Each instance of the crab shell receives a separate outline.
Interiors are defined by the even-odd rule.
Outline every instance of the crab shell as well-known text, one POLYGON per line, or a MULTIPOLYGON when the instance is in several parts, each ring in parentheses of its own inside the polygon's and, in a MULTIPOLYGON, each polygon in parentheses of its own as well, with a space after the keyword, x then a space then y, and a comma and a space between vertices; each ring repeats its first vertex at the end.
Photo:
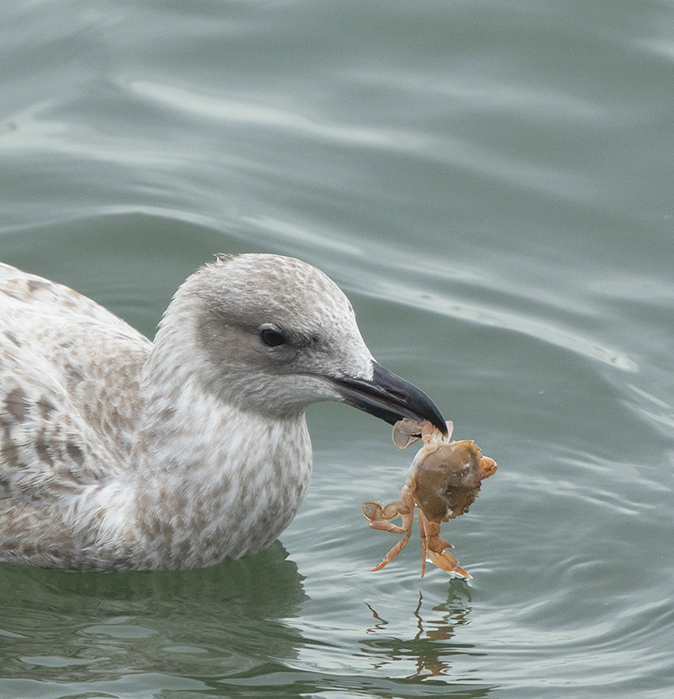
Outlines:
POLYGON ((493 459, 482 455, 477 445, 471 441, 449 442, 438 441, 426 444, 417 454, 411 466, 407 482, 407 487, 416 504, 430 522, 445 522, 467 512, 478 496, 482 480, 492 475, 496 470, 496 464, 493 459))

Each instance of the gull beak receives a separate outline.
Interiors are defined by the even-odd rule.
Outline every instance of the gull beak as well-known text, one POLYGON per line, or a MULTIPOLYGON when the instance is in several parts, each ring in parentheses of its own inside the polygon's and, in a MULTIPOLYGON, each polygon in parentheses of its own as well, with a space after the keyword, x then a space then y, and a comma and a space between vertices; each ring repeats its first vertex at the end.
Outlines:
POLYGON ((392 424, 403 418, 409 418, 419 422, 427 420, 440 430, 443 435, 447 435, 447 428, 444 419, 438 409, 427 395, 411 384, 373 361, 373 373, 372 380, 349 378, 332 379, 344 402, 350 405, 392 424))

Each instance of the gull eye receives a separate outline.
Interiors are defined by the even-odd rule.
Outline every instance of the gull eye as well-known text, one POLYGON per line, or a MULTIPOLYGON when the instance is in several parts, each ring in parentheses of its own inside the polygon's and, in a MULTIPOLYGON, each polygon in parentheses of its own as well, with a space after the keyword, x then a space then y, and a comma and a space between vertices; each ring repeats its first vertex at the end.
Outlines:
POLYGON ((287 342, 286 338, 282 333, 277 331, 270 328, 265 328, 260 331, 260 338, 263 343, 269 347, 276 347, 286 343, 287 342))

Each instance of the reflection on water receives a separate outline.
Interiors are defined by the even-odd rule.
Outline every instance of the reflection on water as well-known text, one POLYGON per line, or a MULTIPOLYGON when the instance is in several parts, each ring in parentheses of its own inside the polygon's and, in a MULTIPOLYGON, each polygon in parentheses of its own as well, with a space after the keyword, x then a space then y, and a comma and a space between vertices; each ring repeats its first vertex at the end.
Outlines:
POLYGON ((68 683, 79 682, 96 683, 100 690, 111 691, 125 676, 152 673, 199 678, 209 686, 213 680, 268 664, 270 656, 283 662, 295 658, 302 635, 282 620, 296 616, 306 597, 296 565, 287 559, 285 550, 278 542, 264 553, 246 560, 230 562, 202 570, 175 572, 135 572, 123 574, 79 574, 34 569, 3 564, 0 579, 0 597, 3 601, 0 611, 0 695, 10 696, 15 688, 6 682, 29 674, 45 682, 68 683))
POLYGON ((365 603, 372 615, 374 621, 366 630, 368 638, 360 642, 361 653, 369 659, 373 670, 380 671, 396 664, 403 659, 408 662, 412 659, 416 666, 416 671, 405 679, 452 678, 452 657, 458 655, 484 655, 475 651, 472 644, 460 643, 456 638, 460 628, 468 623, 472 605, 470 590, 466 585, 456 585, 450 584, 447 601, 434 606, 424 603, 423 592, 419 593, 418 601, 415 607, 410 609, 410 613, 416 620, 417 633, 411 639, 405 640, 387 635, 389 623, 377 610, 376 605, 365 603))

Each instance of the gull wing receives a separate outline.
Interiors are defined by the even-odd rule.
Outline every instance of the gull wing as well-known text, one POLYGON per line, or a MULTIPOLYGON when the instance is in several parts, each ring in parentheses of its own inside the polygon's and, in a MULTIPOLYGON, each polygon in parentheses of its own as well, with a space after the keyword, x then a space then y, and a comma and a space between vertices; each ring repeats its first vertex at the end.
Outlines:
POLYGON ((126 323, 91 300, 66 287, 0 263, 0 498, 10 499, 13 505, 25 504, 35 506, 69 502, 75 494, 90 485, 102 484, 128 470, 140 400, 138 390, 140 373, 152 343, 126 323))

